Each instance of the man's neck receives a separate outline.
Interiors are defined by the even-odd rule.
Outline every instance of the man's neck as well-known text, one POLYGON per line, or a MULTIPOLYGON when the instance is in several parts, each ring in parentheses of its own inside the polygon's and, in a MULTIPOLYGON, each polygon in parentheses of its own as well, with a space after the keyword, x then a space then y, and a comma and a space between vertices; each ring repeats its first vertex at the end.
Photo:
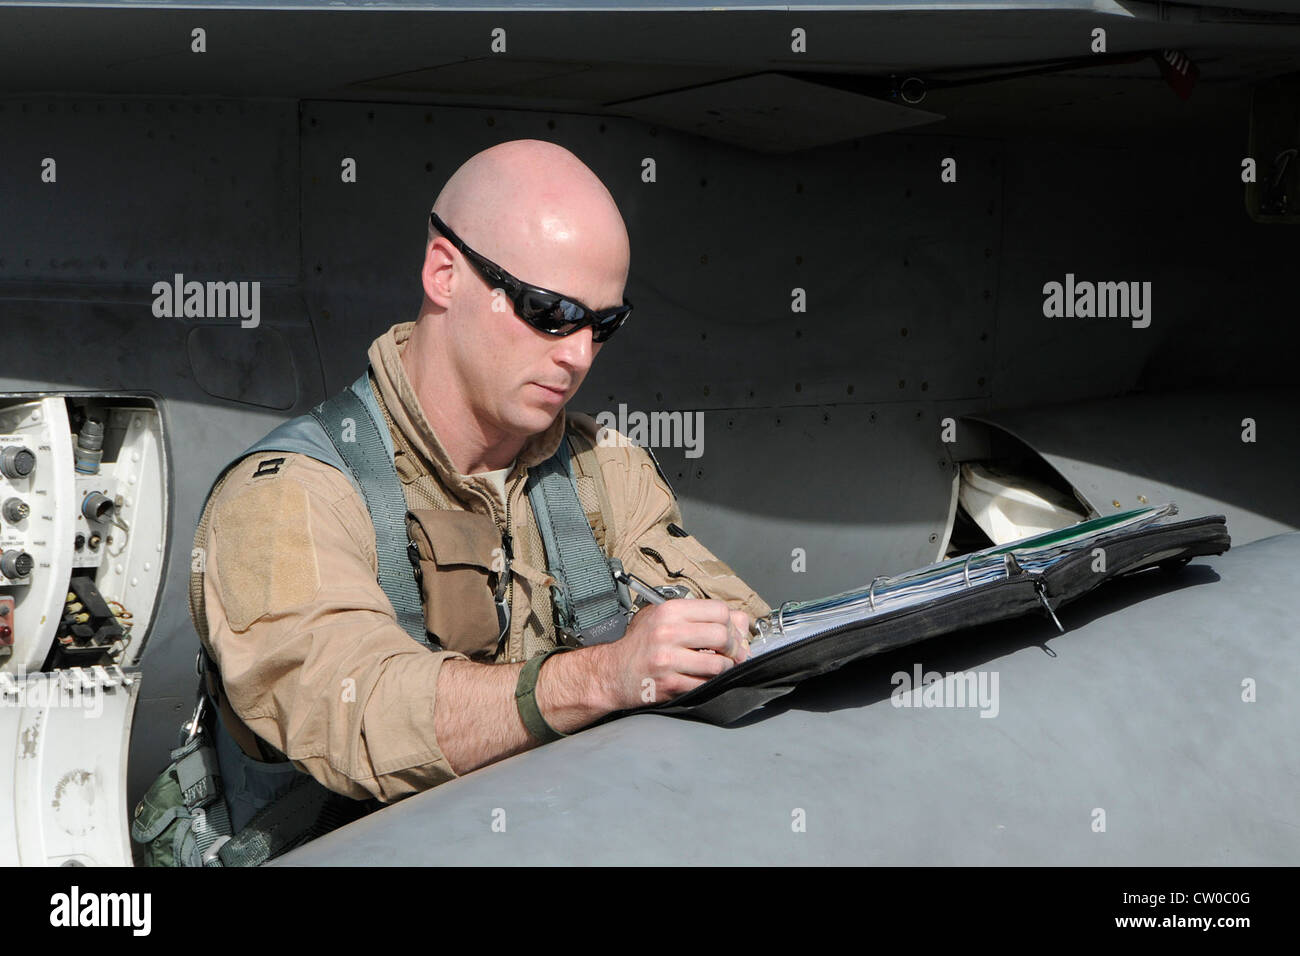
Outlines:
POLYGON ((465 399, 464 390, 455 386, 455 379, 438 342, 428 340, 427 331, 418 321, 399 356, 408 379, 426 418, 449 457, 456 471, 466 475, 506 468, 515 460, 527 439, 484 428, 465 399), (413 359, 418 355, 423 357, 420 363, 413 359))

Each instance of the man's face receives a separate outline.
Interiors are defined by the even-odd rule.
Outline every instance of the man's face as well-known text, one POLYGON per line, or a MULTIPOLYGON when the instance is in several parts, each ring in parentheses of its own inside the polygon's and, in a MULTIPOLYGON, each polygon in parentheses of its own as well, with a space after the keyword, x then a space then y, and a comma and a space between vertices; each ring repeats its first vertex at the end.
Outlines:
MULTIPOLYGON (((518 317, 508 296, 489 287, 487 282, 462 256, 457 261, 464 267, 459 278, 451 344, 471 402, 484 424, 516 436, 529 436, 546 430, 582 383, 603 344, 594 344, 590 325, 562 338, 536 330, 518 317)), ((591 281, 589 269, 585 283, 578 267, 557 271, 558 281, 541 281, 523 270, 514 273, 521 281, 534 282, 600 309, 622 302, 622 281, 616 276, 591 281)))
POLYGON ((484 389, 493 401, 486 410, 502 429, 517 434, 534 434, 545 430, 581 385, 603 344, 594 344, 590 326, 563 337, 551 336, 534 329, 517 317, 507 296, 490 293, 490 304, 481 324, 485 332, 481 340, 480 358, 494 390, 484 389))

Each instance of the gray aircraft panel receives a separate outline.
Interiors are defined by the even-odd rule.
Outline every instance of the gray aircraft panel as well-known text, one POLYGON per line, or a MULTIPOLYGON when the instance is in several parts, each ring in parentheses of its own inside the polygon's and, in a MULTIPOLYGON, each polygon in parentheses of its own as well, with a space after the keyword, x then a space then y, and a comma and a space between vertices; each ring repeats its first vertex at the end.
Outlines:
POLYGON ((296 236, 299 217, 298 186, 293 164, 297 150, 296 108, 290 103, 186 101, 165 97, 116 100, 86 96, 70 101, 0 102, 10 147, 0 157, 0 175, 5 183, 6 245, 4 280, 59 285, 64 298, 77 296, 109 308, 153 299, 149 290, 156 281, 171 281, 176 273, 202 279, 234 277, 260 280, 263 290, 295 284, 299 269, 298 249, 286 239, 296 236), (55 178, 45 191, 30 188, 32 163, 52 159, 55 178))
POLYGON ((1300 705, 1288 684, 1300 668, 1300 644, 1294 640, 1300 534, 1291 532, 1194 562, 1174 576, 1155 570, 1117 581, 1061 610, 1065 636, 1039 616, 970 630, 861 662, 814 681, 728 729, 649 714, 625 718, 502 762, 372 815, 281 858, 284 865, 437 864, 698 864, 761 863, 1199 865, 1300 863, 1300 801, 1295 788, 1300 758, 1294 739, 1300 705), (997 673, 996 716, 985 718, 978 707, 894 707, 894 674, 914 668, 937 672, 984 671, 990 692, 997 673), (1257 700, 1244 701, 1246 681, 1253 681, 1257 700))
POLYGON ((697 412, 702 454, 692 459, 681 446, 654 449, 680 502, 684 527, 731 565, 742 578, 773 606, 785 599, 810 599, 861 585, 879 574, 933 562, 941 557, 956 501, 956 469, 939 437, 940 408, 923 403, 722 409, 697 412))
MULTIPOLYGON (((941 71, 1090 57, 1091 29, 1105 25, 1109 52, 1187 49, 1216 63, 1217 77, 1284 73, 1295 52, 1296 15, 1187 9, 1185 17, 1171 18, 1158 4, 1102 3, 923 6, 859 9, 827 3, 826 8, 751 7, 728 10, 620 5, 617 14, 592 6, 556 17, 545 7, 506 9, 332 4, 325 11, 288 2, 251 12, 244 5, 159 3, 131 9, 131 30, 122 30, 120 4, 0 5, 0 89, 41 95, 100 91, 147 96, 157 93, 267 97, 440 101, 498 108, 603 112, 607 102, 765 70, 850 71, 861 75, 941 71), (788 25, 773 31, 773 19, 783 13, 807 20, 808 51, 792 54, 788 25), (190 51, 190 31, 198 25, 208 31, 208 50, 198 58, 190 51), (492 28, 509 30, 508 56, 491 52, 492 28), (1276 51, 1273 58, 1219 58, 1232 49, 1276 51)), ((1076 133, 1081 103, 1093 102, 1087 113, 1140 119, 1130 125, 1166 145, 1165 129, 1186 133, 1184 124, 1162 122, 1165 95, 1152 62, 1104 67, 1081 65, 1075 92, 1043 104, 1024 103, 1036 126, 1064 124, 1076 133), (1146 109, 1136 88, 1118 112, 1107 78, 1138 78, 1161 95, 1146 109)), ((1213 84, 1201 84, 1192 110, 1215 94, 1213 84)), ((923 108, 951 114, 929 101, 923 108)))

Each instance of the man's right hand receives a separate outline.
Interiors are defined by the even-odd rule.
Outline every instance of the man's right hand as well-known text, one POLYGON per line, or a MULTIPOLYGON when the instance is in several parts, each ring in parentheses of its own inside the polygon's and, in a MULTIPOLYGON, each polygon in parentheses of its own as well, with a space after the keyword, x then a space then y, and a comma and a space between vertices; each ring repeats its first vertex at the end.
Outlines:
POLYGON ((611 691, 611 710, 635 708, 677 697, 748 658, 750 617, 745 611, 734 611, 722 600, 678 599, 642 608, 634 615, 622 639, 602 646, 605 684, 611 691))
MULTIPOLYGON (((541 669, 535 691, 537 705, 544 719, 560 733, 571 734, 613 711, 633 709, 677 697, 749 657, 750 616, 720 600, 676 599, 638 610, 621 640, 555 656, 541 669)), ((454 773, 463 774, 536 745, 519 716, 514 695, 522 664, 495 666, 450 658, 441 667, 435 706, 435 729, 442 752, 454 773)))

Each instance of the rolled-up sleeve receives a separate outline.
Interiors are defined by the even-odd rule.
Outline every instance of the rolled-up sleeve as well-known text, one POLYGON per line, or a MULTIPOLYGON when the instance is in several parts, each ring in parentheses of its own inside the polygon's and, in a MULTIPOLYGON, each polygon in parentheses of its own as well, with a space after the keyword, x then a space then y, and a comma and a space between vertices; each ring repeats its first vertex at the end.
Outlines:
POLYGON ((464 654, 432 651, 412 639, 398 623, 393 608, 377 581, 374 531, 362 497, 342 473, 307 456, 276 452, 284 460, 274 472, 255 476, 262 454, 238 463, 212 503, 204 579, 204 603, 210 646, 233 709, 247 725, 329 789, 361 800, 371 796, 387 803, 453 779, 456 775, 437 744, 434 722, 436 688, 443 661, 464 654))

